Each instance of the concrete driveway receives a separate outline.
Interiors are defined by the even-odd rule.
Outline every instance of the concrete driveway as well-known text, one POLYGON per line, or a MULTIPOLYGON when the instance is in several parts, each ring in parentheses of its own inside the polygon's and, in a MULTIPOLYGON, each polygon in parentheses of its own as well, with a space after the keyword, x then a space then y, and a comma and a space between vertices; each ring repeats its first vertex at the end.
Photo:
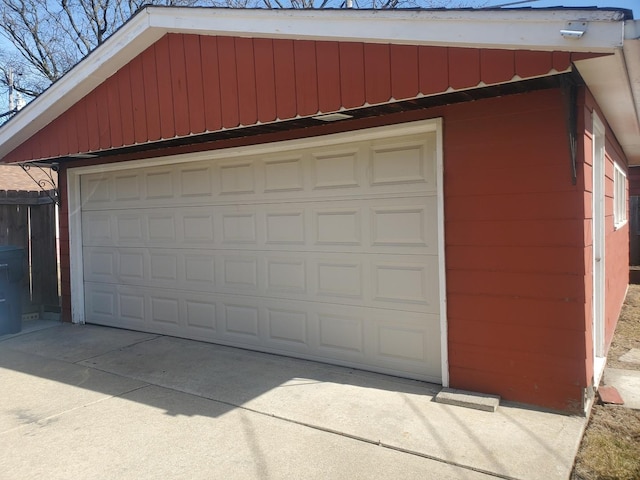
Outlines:
POLYGON ((0 478, 95 479, 163 478, 356 479, 386 478, 403 479, 568 479, 586 419, 542 412, 503 404, 493 413, 434 403, 437 385, 176 338, 87 325, 79 326, 40 321, 27 323, 21 334, 0 338, 0 478))

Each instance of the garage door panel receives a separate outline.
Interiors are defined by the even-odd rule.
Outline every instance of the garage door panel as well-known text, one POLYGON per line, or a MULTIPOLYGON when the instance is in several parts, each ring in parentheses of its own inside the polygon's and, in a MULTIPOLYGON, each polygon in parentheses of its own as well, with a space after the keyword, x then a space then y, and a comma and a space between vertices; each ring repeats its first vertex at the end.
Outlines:
POLYGON ((285 256, 280 252, 264 252, 258 256, 255 252, 235 251, 155 249, 121 249, 101 247, 85 247, 85 281, 125 285, 169 288, 178 291, 256 296, 262 298, 286 299, 360 306, 374 306, 388 309, 437 313, 439 308, 438 260, 435 256, 376 255, 374 259, 370 255, 342 253, 338 254, 293 252, 285 256))
POLYGON ((227 159, 132 169, 114 174, 97 173, 83 176, 80 181, 85 210, 135 207, 141 200, 159 206, 180 206, 216 203, 235 203, 239 200, 260 203, 276 200, 291 201, 349 196, 358 197, 370 195, 425 193, 433 195, 436 191, 436 167, 435 132, 401 139, 380 139, 374 142, 360 142, 345 146, 338 146, 250 156, 232 160, 227 159))
MULTIPOLYGON (((170 199, 174 197, 175 193, 175 175, 173 170, 167 166, 152 172, 148 172, 144 175, 143 180, 146 188, 145 197, 150 200, 170 199)), ((192 178, 192 182, 196 180, 192 178)))
POLYGON ((256 255, 244 252, 228 253, 217 253, 217 258, 220 265, 218 269, 219 274, 217 278, 217 291, 233 293, 248 293, 252 295, 258 294, 264 291, 263 282, 259 280, 263 277, 259 271, 261 263, 256 255))
POLYGON ((216 302, 209 296, 199 296, 187 293, 184 297, 184 311, 183 316, 186 328, 194 331, 194 335, 203 335, 207 337, 215 338, 215 335, 218 328, 218 316, 216 302))
POLYGON ((151 247, 233 249, 281 251, 311 251, 377 253, 437 254, 436 196, 317 202, 299 202, 294 205, 281 204, 221 206, 217 205, 177 208, 133 208, 126 210, 113 210, 110 215, 102 211, 88 211, 83 213, 83 245, 90 246, 151 247))
POLYGON ((82 214, 82 233, 83 245, 103 245, 108 246, 116 244, 115 223, 116 218, 113 213, 103 212, 91 212, 82 214))
POLYGON ((177 198, 185 199, 185 201, 193 202, 197 199, 204 201, 214 195, 213 185, 215 185, 213 176, 212 167, 205 165, 192 165, 188 166, 174 167, 174 177, 177 172, 179 188, 175 190, 176 194, 162 198, 174 200, 177 198))
POLYGON ((238 244, 253 246, 257 245, 258 240, 257 231, 257 225, 256 212, 244 210, 244 212, 238 211, 232 211, 220 214, 221 218, 219 222, 221 226, 222 242, 223 244, 232 246, 238 244))
POLYGON ((355 148, 338 148, 320 153, 311 153, 310 164, 311 187, 313 190, 334 189, 351 189, 362 187, 363 181, 366 177, 366 162, 364 158, 366 150, 355 148))
POLYGON ((398 184, 410 184, 421 183, 425 184, 425 190, 428 189, 427 185, 435 176, 435 163, 427 156, 424 143, 420 141, 408 141, 404 142, 377 143, 370 148, 370 184, 376 186, 398 184))
POLYGON ((364 368, 431 381, 440 380, 440 292, 435 134, 429 134, 270 153, 263 155, 240 156, 81 175, 82 229, 85 294, 85 319, 90 322, 208 341, 364 368))
POLYGON ((268 159, 263 160, 264 172, 262 176, 264 183, 263 189, 265 193, 273 193, 286 192, 303 191, 305 187, 304 168, 302 155, 296 155, 292 157, 285 156, 268 159))
POLYGON ((348 365, 352 365, 429 381, 439 381, 439 342, 432 341, 439 338, 439 320, 438 315, 360 307, 218 294, 205 295, 179 294, 169 289, 116 285, 105 285, 86 283, 86 316, 93 323, 135 329, 143 331, 203 340, 348 365))
POLYGON ((266 245, 306 245, 308 228, 306 226, 306 220, 305 209, 300 208, 296 209, 290 209, 289 208, 279 211, 266 211, 264 217, 264 223, 265 227, 264 236, 264 241, 266 245))

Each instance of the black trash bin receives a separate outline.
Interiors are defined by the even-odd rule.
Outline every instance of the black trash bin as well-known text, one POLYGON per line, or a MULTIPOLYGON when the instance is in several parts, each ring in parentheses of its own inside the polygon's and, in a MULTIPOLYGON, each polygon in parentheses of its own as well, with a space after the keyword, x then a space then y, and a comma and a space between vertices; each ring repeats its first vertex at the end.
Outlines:
POLYGON ((21 332, 22 308, 22 288, 24 252, 23 248, 15 246, 0 246, 0 335, 21 332))

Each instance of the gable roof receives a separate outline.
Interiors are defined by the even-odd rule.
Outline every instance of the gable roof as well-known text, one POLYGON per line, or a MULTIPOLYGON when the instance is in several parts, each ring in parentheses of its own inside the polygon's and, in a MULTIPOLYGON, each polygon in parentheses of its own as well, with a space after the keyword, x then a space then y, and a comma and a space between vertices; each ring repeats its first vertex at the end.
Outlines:
MULTIPOLYGON (((34 160, 43 157, 34 154, 8 159, 7 155, 82 100, 131 61, 168 34, 196 35, 261 39, 283 39, 375 44, 408 45, 427 47, 477 48, 522 51, 555 52, 574 52, 572 60, 597 100, 631 162, 640 164, 640 22, 628 20, 628 11, 612 9, 472 10, 269 10, 146 7, 129 21, 103 44, 0 129, 0 158, 12 161, 34 160), (564 37, 560 31, 568 28, 582 28, 587 30, 581 38, 564 37)), ((557 68, 552 71, 539 71, 533 76, 557 73, 557 68)), ((516 81, 523 77, 516 76, 506 81, 516 81)), ((338 105, 335 110, 344 109, 344 105, 338 105)))

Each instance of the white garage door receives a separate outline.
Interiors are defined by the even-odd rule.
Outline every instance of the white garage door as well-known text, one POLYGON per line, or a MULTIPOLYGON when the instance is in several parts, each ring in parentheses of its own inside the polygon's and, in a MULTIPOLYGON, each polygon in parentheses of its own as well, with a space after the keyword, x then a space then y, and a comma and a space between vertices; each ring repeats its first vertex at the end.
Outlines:
POLYGON ((414 135, 345 142, 345 135, 326 137, 296 149, 283 143, 282 150, 251 154, 213 152, 209 157, 164 159, 156 165, 89 173, 79 170, 84 301, 86 322, 183 337, 352 366, 436 382, 441 381, 440 316, 436 131, 414 135))

